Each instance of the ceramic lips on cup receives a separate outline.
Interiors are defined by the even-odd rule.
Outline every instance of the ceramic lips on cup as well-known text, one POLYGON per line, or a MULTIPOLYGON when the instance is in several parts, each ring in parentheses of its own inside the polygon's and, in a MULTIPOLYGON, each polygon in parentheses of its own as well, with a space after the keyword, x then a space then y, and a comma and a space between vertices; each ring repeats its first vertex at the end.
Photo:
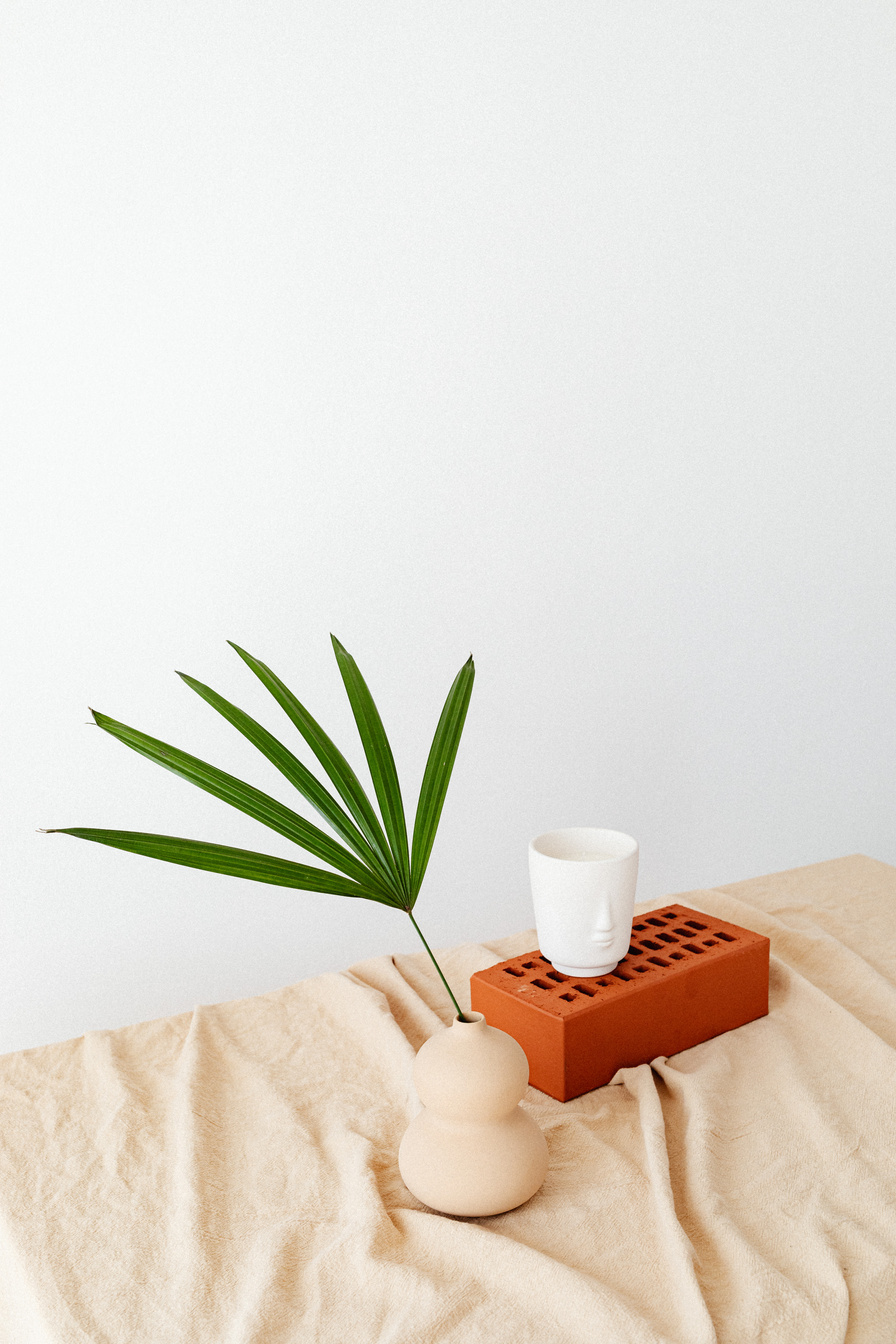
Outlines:
POLYGON ((631 936, 638 865, 638 844, 631 836, 615 831, 596 828, 571 828, 546 832, 529 843, 530 878, 540 950, 559 972, 576 977, 592 977, 609 973, 627 953, 631 936))

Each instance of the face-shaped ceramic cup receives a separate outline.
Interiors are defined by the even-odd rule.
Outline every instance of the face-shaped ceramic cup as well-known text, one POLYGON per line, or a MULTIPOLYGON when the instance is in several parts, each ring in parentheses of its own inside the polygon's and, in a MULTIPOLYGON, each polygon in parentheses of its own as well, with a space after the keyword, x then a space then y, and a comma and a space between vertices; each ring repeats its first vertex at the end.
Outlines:
POLYGON ((594 828, 571 828, 544 833, 529 843, 529 860, 531 884, 540 951, 561 973, 578 977, 592 977, 609 973, 626 954, 630 943, 638 865, 638 844, 632 837, 616 831, 594 828))

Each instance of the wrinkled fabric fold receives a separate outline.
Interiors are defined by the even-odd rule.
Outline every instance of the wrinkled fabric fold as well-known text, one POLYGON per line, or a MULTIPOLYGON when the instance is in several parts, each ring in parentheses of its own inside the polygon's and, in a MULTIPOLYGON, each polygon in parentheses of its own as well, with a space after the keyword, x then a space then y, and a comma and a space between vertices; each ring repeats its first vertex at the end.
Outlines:
MULTIPOLYGON (((443 990, 426 956, 379 957, 277 992, 0 1058, 0 1344, 510 1344, 745 1344, 890 1344, 896 1312, 896 869, 858 856, 679 897, 684 903, 768 935, 772 950, 769 1016, 675 1056, 620 1070, 610 1085, 564 1104, 530 1088, 523 1104, 547 1135, 551 1165, 543 1188, 526 1206, 494 1218, 447 1218, 425 1208, 405 1189, 397 1168, 397 1144, 418 1106, 410 1075, 416 1050, 452 1018, 443 990)), ((491 943, 451 947, 439 958, 466 1007, 472 972, 535 947, 533 930, 491 943)))

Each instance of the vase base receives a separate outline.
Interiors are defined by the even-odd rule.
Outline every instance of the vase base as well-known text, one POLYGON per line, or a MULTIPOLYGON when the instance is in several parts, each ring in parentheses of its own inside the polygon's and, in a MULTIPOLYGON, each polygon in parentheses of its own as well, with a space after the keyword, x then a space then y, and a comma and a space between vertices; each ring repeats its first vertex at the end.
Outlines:
POLYGON ((533 1119, 518 1106, 508 1117, 485 1123, 446 1123, 424 1107, 406 1131, 398 1150, 399 1171, 406 1186, 419 1201, 437 1212, 464 1217, 482 1217, 500 1215, 524 1204, 541 1188, 547 1172, 549 1157, 545 1136, 533 1119))

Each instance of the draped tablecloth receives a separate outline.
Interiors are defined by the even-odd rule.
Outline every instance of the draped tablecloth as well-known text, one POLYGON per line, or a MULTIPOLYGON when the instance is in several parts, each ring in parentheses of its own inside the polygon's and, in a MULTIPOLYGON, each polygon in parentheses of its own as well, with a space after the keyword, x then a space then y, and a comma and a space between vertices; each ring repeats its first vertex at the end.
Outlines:
MULTIPOLYGON (((404 1188, 395 1161, 400 1137, 417 1108, 410 1072, 416 1049, 449 1019, 444 993, 424 956, 381 957, 265 995, 0 1058, 0 1340, 5 1344, 475 1344, 835 1343, 895 1344, 896 1322, 896 868, 858 855, 678 897, 684 904, 768 935, 772 950, 769 1016, 668 1059, 619 1071, 611 1084, 564 1104, 530 1088, 523 1104, 544 1130, 551 1151, 548 1180, 530 1203, 501 1217, 449 1218, 426 1209, 404 1188)), ((446 974, 467 995, 470 973, 536 946, 532 930, 488 945, 465 945, 443 953, 446 974)))

